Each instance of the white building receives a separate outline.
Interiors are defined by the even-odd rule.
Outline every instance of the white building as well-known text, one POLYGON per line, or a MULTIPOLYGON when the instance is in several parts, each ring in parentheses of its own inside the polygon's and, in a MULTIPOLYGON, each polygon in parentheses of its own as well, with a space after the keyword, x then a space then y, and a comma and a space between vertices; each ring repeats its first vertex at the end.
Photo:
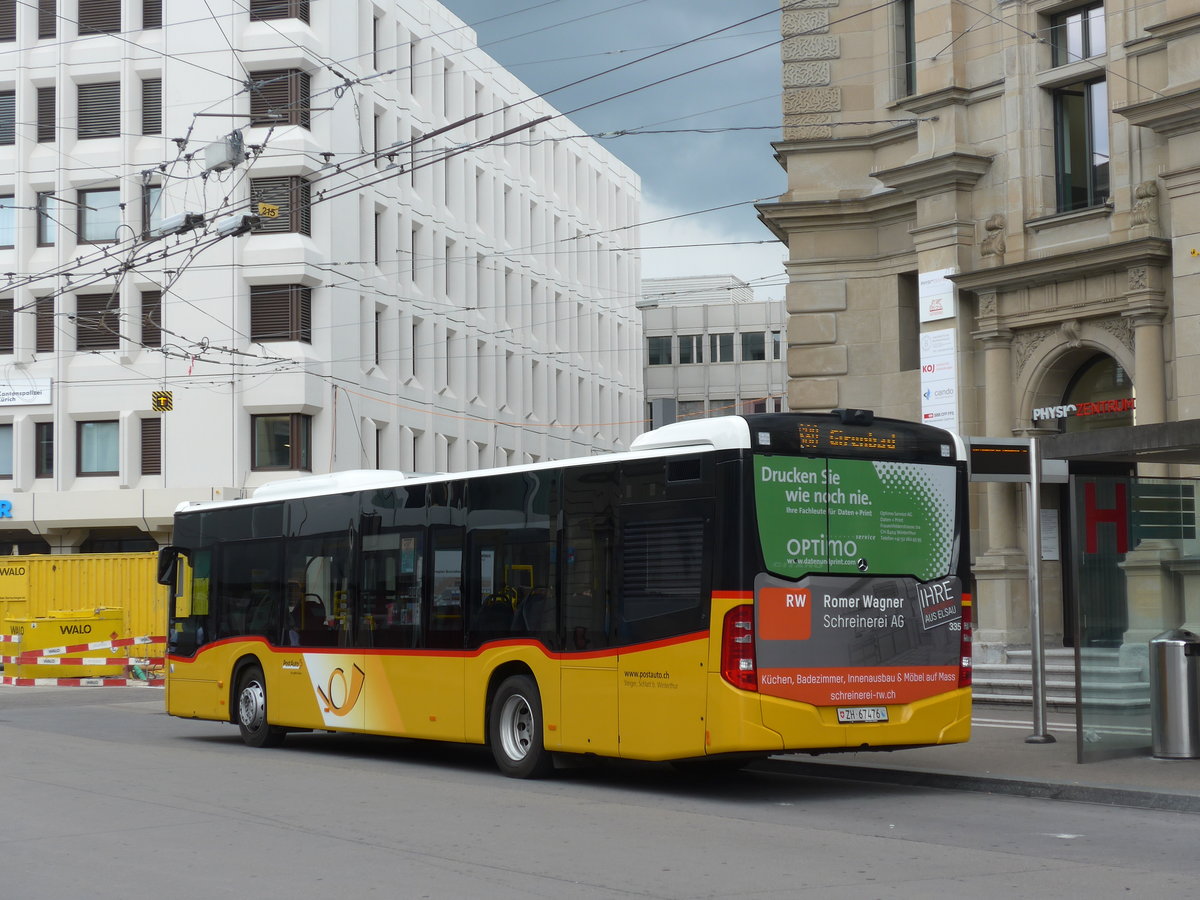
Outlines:
POLYGON ((477 48, 474 33, 437 3, 420 0, 209 0, 205 5, 138 0, 0 0, 0 269, 0 474, 0 552, 149 548, 165 539, 179 501, 234 497, 280 476, 361 468, 455 471, 624 448, 642 428, 641 343, 637 241, 639 179, 477 48), (261 217, 259 227, 239 236, 249 214, 261 217))
MULTIPOLYGON (((786 363, 783 350, 786 315, 782 301, 756 301, 748 284, 731 275, 712 276, 646 279, 642 283, 641 312, 646 345, 644 376, 648 418, 662 418, 655 410, 656 401, 675 401, 675 418, 786 411, 786 363)), ((663 412, 670 418, 670 403, 663 412)))

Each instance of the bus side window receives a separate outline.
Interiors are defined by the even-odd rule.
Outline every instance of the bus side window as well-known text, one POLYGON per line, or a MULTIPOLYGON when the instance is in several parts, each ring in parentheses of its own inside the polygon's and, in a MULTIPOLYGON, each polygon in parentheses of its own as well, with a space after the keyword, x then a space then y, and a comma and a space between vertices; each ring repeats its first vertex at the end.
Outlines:
POLYGON ((416 528, 365 535, 363 539, 363 575, 357 646, 396 648, 414 648, 420 646, 421 602, 423 591, 424 549, 423 533, 416 528))
POLYGON ((708 605, 710 580, 708 570, 713 555, 709 546, 711 529, 704 515, 685 514, 681 509, 680 514, 651 520, 641 511, 626 512, 621 525, 622 543, 620 557, 621 637, 626 640, 646 641, 700 629, 704 626, 703 614, 708 605))
POLYGON ((428 626, 428 645, 432 647, 450 648, 461 647, 463 642, 463 530, 455 527, 435 527, 433 532, 431 613, 428 626))

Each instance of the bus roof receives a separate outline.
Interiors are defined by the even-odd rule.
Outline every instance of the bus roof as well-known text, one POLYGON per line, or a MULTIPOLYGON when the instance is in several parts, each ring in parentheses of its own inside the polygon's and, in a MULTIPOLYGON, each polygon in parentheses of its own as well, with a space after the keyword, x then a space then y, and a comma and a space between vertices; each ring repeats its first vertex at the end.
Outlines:
POLYGON ((408 473, 397 470, 351 470, 282 479, 266 483, 254 489, 251 497, 222 501, 186 501, 177 507, 176 512, 193 511, 259 502, 336 494, 456 478, 471 478, 496 474, 535 471, 564 466, 599 464, 603 462, 643 458, 648 456, 684 454, 689 450, 743 449, 749 447, 749 427, 741 416, 727 416, 674 424, 647 432, 635 439, 629 451, 454 473, 408 473))
MULTIPOLYGON (((682 455, 690 451, 743 450, 752 448, 752 425, 759 428, 758 422, 776 424, 794 414, 782 413, 747 417, 739 415, 695 419, 666 425, 646 432, 634 439, 629 451, 610 453, 456 473, 410 473, 394 470, 352 470, 283 479, 266 483, 255 489, 251 497, 222 501, 187 501, 177 506, 176 513, 262 502, 336 494, 445 480, 544 470, 566 466, 585 466, 611 461, 634 460, 648 457, 682 455)), ((918 423, 902 423, 891 420, 878 420, 877 424, 892 423, 916 431, 937 433, 941 431, 918 423)), ((957 451, 957 458, 961 459, 964 451, 961 440, 953 433, 941 432, 957 451)), ((814 420, 836 421, 836 415, 819 413, 806 416, 814 420)))

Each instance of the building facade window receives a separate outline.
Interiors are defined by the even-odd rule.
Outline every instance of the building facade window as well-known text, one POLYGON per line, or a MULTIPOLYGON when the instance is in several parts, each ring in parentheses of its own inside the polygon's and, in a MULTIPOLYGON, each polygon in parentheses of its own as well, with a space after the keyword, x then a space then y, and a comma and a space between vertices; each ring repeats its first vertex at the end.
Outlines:
POLYGON ((144 240, 149 237, 152 229, 162 221, 162 187, 157 185, 144 185, 142 195, 142 236, 144 240))
POLYGON ((15 336, 14 321, 14 302, 12 298, 0 299, 0 354, 10 354, 14 352, 14 340, 15 336))
POLYGON ((143 29, 157 29, 162 27, 162 0, 143 0, 142 19, 142 25, 143 29))
POLYGON ((16 0, 0 0, 0 42, 16 41, 16 0))
POLYGON ((310 128, 310 75, 297 69, 263 71, 251 73, 250 106, 251 126, 299 125, 305 128, 310 128))
POLYGON ((309 23, 309 6, 310 0, 250 0, 249 11, 251 21, 264 21, 278 19, 296 18, 309 23))
POLYGON ((765 334, 761 332, 742 332, 741 337, 741 361, 766 361, 766 351, 765 334))
POLYGON ((297 413, 291 414, 257 415, 251 417, 251 446, 252 469, 256 471, 269 470, 311 470, 310 452, 311 436, 311 416, 297 413))
POLYGON ((709 361, 713 363, 728 362, 734 362, 734 333, 709 334, 709 361))
POLYGON ((115 349, 119 348, 119 303, 117 295, 113 292, 79 295, 76 299, 76 348, 80 351, 115 349))
POLYGON ((915 30, 915 0, 900 0, 895 8, 896 22, 896 46, 897 64, 895 70, 897 97, 907 97, 916 93, 916 53, 915 30))
POLYGON ((77 85, 78 115, 77 133, 80 140, 120 136, 120 81, 77 85))
POLYGON ((15 246, 15 197, 11 195, 0 195, 0 248, 11 248, 15 246))
POLYGON ((1060 66, 1101 55, 1107 51, 1106 27, 1103 3, 1096 3, 1051 16, 1050 37, 1053 66, 1060 66))
POLYGON ((678 339, 679 345, 679 364, 699 364, 703 362, 703 335, 697 334, 690 335, 680 335, 678 339))
POLYGON ((0 91, 0 145, 13 145, 15 141, 15 91, 14 90, 0 91))
POLYGON ((162 295, 161 290, 141 291, 141 343, 143 347, 152 348, 161 347, 161 317, 162 295))
POLYGON ((39 143, 52 142, 56 140, 56 90, 54 86, 37 87, 37 109, 36 138, 39 143))
POLYGON ((301 176, 281 176, 275 177, 250 179, 250 193, 252 204, 265 205, 266 209, 260 207, 256 209, 261 221, 253 233, 297 233, 311 236, 311 190, 309 182, 301 176))
POLYGON ((746 413, 775 413, 783 411, 783 401, 781 397, 766 397, 750 401, 747 405, 746 413))
POLYGON ((121 224, 120 193, 118 187, 104 189, 82 190, 78 192, 77 242, 82 243, 107 243, 115 241, 117 231, 121 224))
POLYGON ((162 420, 158 418, 144 418, 140 420, 141 440, 141 475, 158 475, 162 473, 161 434, 161 428, 162 420))
POLYGON ((78 9, 78 29, 80 34, 118 33, 121 29, 121 0, 79 0, 78 9))
POLYGON ((142 105, 142 135, 157 135, 162 133, 162 81, 160 77, 150 79, 143 79, 141 83, 142 105))
POLYGON ((37 422, 35 426, 35 477, 42 478, 52 477, 54 473, 54 422, 37 422))
POLYGON ((300 285, 257 285, 251 287, 251 340, 256 342, 297 341, 311 343, 311 289, 300 285))
POLYGON ((57 227, 58 201, 52 192, 38 192, 36 197, 37 241, 38 246, 51 246, 55 244, 57 237, 57 227))
POLYGON ((13 474, 13 427, 11 423, 0 424, 0 478, 11 478, 13 474))
POLYGON ((647 338, 647 364, 651 366, 666 365, 672 365, 672 336, 652 336, 647 338))
POLYGON ((777 361, 782 359, 782 350, 783 344, 781 331, 771 331, 772 351, 771 359, 777 361))
POLYGON ((1102 205, 1109 197, 1109 146, 1107 82, 1100 80, 1061 87, 1053 92, 1055 131, 1057 202, 1059 213, 1102 205))
POLYGON ((119 421, 77 421, 77 475, 82 476, 101 476, 118 474, 119 462, 119 421))
POLYGON ((57 0, 38 0, 37 8, 38 20, 38 39, 51 39, 57 37, 57 0))
POLYGON ((40 352, 53 352, 55 348, 55 298, 51 296, 35 298, 35 351, 40 352))

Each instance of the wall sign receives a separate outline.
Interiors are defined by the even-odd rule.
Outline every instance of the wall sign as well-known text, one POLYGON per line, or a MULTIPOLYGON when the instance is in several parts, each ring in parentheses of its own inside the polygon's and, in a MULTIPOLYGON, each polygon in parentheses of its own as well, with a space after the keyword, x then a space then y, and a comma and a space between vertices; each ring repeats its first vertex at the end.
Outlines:
POLYGON ((957 341, 954 327, 920 334, 920 384, 922 407, 922 423, 958 432, 957 363, 957 341))
POLYGON ((918 277, 918 291, 919 321, 922 323, 956 317, 956 285, 947 277, 957 273, 957 269, 952 267, 935 271, 920 273, 918 277))
POLYGON ((1133 411, 1135 407, 1135 399, 1131 397, 1090 401, 1033 409, 1033 422, 1064 419, 1071 417, 1083 417, 1108 414, 1117 414, 1133 411))
POLYGON ((52 401, 52 384, 51 379, 32 378, 28 379, 0 380, 0 406, 43 405, 49 405, 52 401))

